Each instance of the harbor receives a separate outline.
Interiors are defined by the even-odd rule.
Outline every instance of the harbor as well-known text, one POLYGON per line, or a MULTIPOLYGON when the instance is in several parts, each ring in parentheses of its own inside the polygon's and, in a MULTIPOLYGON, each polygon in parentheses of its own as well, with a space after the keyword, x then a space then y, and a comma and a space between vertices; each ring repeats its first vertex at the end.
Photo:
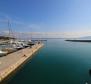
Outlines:
POLYGON ((86 84, 88 81, 88 84, 91 84, 91 76, 89 75, 89 71, 91 68, 91 44, 89 43, 70 42, 63 41, 65 40, 63 39, 48 39, 47 44, 45 42, 45 47, 40 50, 40 52, 36 53, 35 57, 34 57, 21 68, 21 70, 19 70, 17 74, 16 74, 11 78, 7 84, 86 84), (58 50, 55 50, 56 49, 58 50))
POLYGON ((0 83, 4 84, 3 83, 5 79, 6 81, 6 77, 7 79, 9 75, 10 77, 10 74, 12 74, 12 72, 14 72, 16 70, 21 66, 27 62, 27 60, 31 59, 33 55, 33 53, 34 55, 36 51, 37 52, 42 46, 43 48, 43 43, 39 42, 37 43, 36 43, 30 47, 27 46, 26 48, 23 48, 16 51, 17 52, 10 53, 5 56, 0 57, 0 83))
POLYGON ((0 0, 0 84, 91 84, 91 0, 0 0))
POLYGON ((12 75, 13 75, 21 69, 23 65, 27 63, 39 49, 43 47, 44 44, 43 43, 44 41, 48 41, 46 40, 36 39, 32 40, 34 39, 29 35, 31 34, 21 33, 20 32, 14 33, 11 28, 11 24, 9 20, 7 20, 7 23, 6 21, 8 28, 8 29, 7 33, 4 33, 0 32, 0 84, 6 84, 11 77, 12 79, 12 75))

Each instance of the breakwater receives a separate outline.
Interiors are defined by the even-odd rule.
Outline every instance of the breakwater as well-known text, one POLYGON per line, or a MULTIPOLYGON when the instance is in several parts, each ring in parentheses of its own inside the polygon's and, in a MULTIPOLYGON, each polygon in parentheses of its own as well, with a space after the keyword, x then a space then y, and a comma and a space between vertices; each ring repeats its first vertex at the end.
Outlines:
POLYGON ((31 58, 35 52, 37 52, 42 46, 43 48, 43 44, 41 42, 40 44, 36 44, 31 47, 32 48, 29 47, 18 51, 10 54, 1 58, 0 59, 0 82, 1 84, 4 80, 5 79, 14 71, 16 70, 22 65, 27 62, 27 60, 31 59, 31 58))
POLYGON ((77 42, 91 42, 91 40, 64 40, 66 41, 77 42))

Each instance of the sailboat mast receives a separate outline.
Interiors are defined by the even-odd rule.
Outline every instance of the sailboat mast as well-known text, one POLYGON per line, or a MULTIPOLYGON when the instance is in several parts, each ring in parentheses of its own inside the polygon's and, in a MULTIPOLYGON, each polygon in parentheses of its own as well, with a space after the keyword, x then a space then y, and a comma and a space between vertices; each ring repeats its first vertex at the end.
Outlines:
POLYGON ((8 20, 8 36, 10 39, 11 35, 11 28, 10 30, 11 25, 9 19, 8 20))

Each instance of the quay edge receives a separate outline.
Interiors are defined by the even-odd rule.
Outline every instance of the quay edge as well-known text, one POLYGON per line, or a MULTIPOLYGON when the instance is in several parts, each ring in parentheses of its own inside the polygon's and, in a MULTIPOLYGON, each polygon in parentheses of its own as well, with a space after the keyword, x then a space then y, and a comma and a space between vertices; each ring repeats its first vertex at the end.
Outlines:
MULTIPOLYGON (((30 51, 26 51, 26 47, 25 50, 27 53, 23 53, 24 56, 19 60, 11 66, 4 70, 0 73, 0 84, 4 84, 6 80, 10 77, 15 73, 16 73, 18 69, 22 68, 23 65, 27 63, 25 62, 29 62, 27 61, 30 60, 32 58, 33 54, 35 54, 38 50, 44 46, 44 44, 43 43, 37 44, 33 46, 34 47, 27 49, 30 51)), ((14 54, 13 52, 12 54, 14 54)))

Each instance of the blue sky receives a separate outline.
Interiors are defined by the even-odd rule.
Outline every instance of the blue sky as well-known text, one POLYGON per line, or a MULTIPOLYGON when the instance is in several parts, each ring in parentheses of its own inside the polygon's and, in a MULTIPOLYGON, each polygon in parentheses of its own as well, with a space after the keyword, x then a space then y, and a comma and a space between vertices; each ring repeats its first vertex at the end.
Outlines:
POLYGON ((33 31, 34 32, 86 32, 91 31, 91 0, 0 0, 0 25, 1 23, 0 29, 7 29, 7 23, 1 21, 3 20, 7 20, 7 18, 10 19, 11 24, 14 31, 18 31, 25 32, 23 31, 29 32, 33 31))

